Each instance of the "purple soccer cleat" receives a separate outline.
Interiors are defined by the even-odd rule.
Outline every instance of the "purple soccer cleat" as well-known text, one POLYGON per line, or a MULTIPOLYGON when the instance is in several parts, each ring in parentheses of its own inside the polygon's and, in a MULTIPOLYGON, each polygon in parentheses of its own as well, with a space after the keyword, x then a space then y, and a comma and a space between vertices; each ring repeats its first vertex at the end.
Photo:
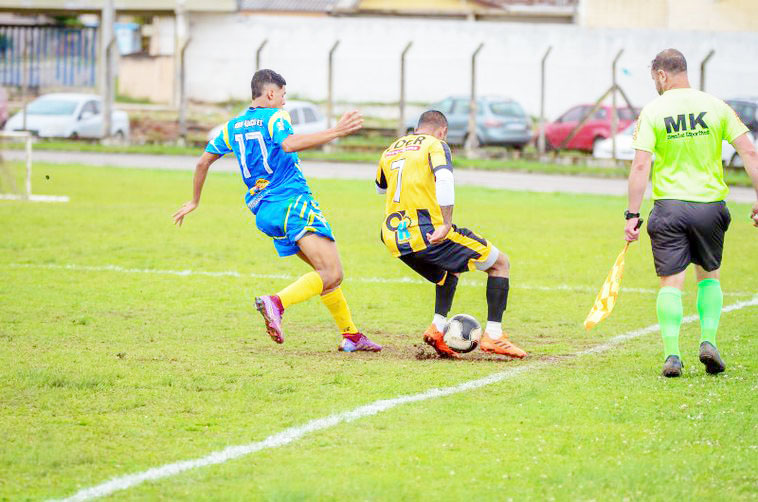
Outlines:
POLYGON ((278 296, 274 295, 268 296, 255 297, 255 303, 256 309, 260 312, 264 319, 267 332, 275 342, 280 344, 284 342, 284 336, 282 328, 282 318, 284 309, 278 296))
POLYGON ((346 352, 365 351, 374 352, 378 352, 382 350, 382 346, 375 343, 361 333, 354 333, 356 334, 344 335, 339 345, 339 351, 346 352))

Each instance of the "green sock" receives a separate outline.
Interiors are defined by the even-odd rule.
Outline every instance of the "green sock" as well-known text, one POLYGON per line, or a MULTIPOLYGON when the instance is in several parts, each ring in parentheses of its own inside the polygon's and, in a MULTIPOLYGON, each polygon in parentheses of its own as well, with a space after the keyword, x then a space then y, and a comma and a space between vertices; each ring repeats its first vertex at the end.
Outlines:
POLYGON ((718 279, 704 279, 698 283, 697 306, 699 314, 701 330, 701 343, 707 341, 716 346, 716 336, 723 304, 723 294, 718 279))
POLYGON ((683 314, 682 300, 681 299, 682 293, 679 289, 672 287, 664 287, 659 290, 657 301, 657 313, 664 346, 664 358, 673 355, 680 356, 679 345, 679 335, 683 314))

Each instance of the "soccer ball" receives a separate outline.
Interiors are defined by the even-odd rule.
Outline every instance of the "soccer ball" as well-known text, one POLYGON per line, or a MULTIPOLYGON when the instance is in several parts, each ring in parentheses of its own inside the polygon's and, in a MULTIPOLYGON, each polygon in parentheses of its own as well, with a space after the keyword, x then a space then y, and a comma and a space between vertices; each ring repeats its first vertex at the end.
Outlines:
POLYGON ((457 353, 467 353, 473 350, 477 347, 482 334, 481 324, 473 317, 466 314, 458 314, 451 318, 444 330, 443 339, 448 346, 457 353))

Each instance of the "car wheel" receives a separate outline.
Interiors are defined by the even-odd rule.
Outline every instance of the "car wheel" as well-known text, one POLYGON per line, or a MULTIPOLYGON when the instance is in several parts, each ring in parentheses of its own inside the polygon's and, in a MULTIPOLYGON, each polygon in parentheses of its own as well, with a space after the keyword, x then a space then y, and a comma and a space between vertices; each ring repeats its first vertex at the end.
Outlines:
POLYGON ((124 144, 125 142, 125 135, 123 131, 119 130, 113 136, 113 141, 118 144, 124 144))
MULTIPOLYGON (((465 147, 468 141, 469 136, 470 135, 466 134, 463 139, 462 146, 464 146, 465 147)), ((477 135, 477 145, 480 146, 484 146, 482 140, 477 135)))

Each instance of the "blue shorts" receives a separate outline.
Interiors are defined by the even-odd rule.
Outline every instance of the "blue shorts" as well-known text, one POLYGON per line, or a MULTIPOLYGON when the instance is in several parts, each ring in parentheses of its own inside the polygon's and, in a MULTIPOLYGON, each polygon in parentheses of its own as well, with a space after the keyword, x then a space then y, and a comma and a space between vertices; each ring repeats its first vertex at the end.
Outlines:
POLYGON ((256 225, 260 231, 272 238, 278 255, 282 257, 290 256, 298 253, 299 248, 296 242, 309 232, 323 236, 335 242, 331 227, 321 212, 318 203, 308 194, 302 194, 296 197, 279 201, 269 201, 263 200, 256 209, 256 225))

